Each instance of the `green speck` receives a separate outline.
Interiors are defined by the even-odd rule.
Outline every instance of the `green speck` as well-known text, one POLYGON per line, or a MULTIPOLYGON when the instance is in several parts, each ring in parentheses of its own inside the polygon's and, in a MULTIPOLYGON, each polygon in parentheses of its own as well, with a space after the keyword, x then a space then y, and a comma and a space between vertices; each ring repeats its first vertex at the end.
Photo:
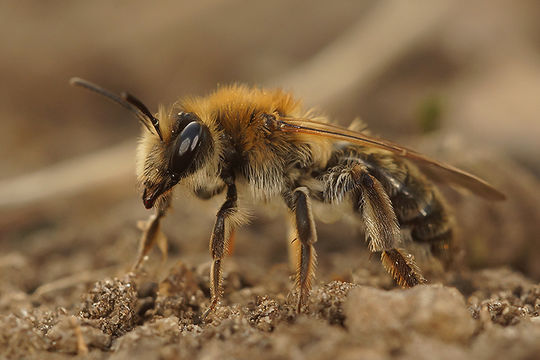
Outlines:
POLYGON ((425 98, 419 105, 417 112, 417 117, 420 128, 422 133, 429 133, 438 130, 441 126, 441 119, 443 111, 443 107, 441 97, 434 95, 432 95, 425 98))

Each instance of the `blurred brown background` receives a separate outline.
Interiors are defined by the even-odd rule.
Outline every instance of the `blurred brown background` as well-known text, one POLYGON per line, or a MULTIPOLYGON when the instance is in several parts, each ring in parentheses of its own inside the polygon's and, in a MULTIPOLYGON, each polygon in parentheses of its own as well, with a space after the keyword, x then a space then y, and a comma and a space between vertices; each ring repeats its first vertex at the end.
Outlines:
MULTIPOLYGON (((540 280, 539 250, 540 98, 540 3, 534 0, 517 2, 499 1, 351 1, 269 2, 204 0, 196 2, 99 1, 87 2, 3 2, 0 6, 1 42, 0 131, 0 266, 27 273, 22 280, 8 280, 9 285, 25 292, 70 273, 109 266, 128 267, 134 256, 138 235, 134 222, 147 216, 135 190, 134 151, 140 126, 129 113, 97 96, 68 86, 69 77, 80 76, 116 91, 129 90, 153 109, 188 94, 206 94, 219 84, 233 82, 284 87, 344 125, 359 115, 377 134, 428 153, 486 178, 510 196, 506 204, 492 204, 473 197, 448 193, 462 229, 461 239, 471 266, 510 265, 540 280)), ((208 262, 207 242, 218 201, 208 204, 179 198, 164 230, 170 237, 173 257, 208 262)), ((287 260, 280 219, 269 218, 262 210, 253 224, 239 236, 238 256, 255 257, 267 265, 287 260)), ((339 233, 321 224, 320 251, 340 252, 339 233)))

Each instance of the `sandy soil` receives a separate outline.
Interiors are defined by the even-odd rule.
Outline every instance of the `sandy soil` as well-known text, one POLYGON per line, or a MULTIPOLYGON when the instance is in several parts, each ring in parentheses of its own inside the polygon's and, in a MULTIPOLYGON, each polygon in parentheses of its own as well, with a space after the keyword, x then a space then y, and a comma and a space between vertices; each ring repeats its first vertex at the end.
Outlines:
POLYGON ((1 71, 0 112, 2 116, 0 194, 0 359, 93 359, 359 359, 534 359, 540 351, 540 183, 538 101, 540 70, 538 8, 537 2, 478 1, 471 5, 453 1, 410 2, 405 12, 396 1, 345 1, 337 6, 321 0, 305 3, 204 0, 195 4, 127 2, 0 4, 1 71), (458 263, 446 271, 434 260, 416 253, 429 284, 406 290, 397 288, 375 257, 366 252, 362 230, 346 221, 318 222, 318 274, 305 313, 296 315, 282 210, 254 205, 252 223, 239 231, 234 255, 225 259, 224 301, 206 323, 199 318, 209 304, 209 236, 221 198, 203 202, 179 192, 163 227, 169 241, 169 258, 163 263, 157 250, 152 252, 139 273, 130 273, 140 233, 135 224, 148 216, 135 189, 133 170, 137 125, 123 110, 66 85, 73 75, 86 77, 116 90, 128 89, 154 108, 189 93, 204 94, 220 83, 236 81, 284 86, 297 91, 307 104, 317 106, 339 122, 346 123, 359 115, 376 132, 483 176, 507 194, 507 202, 495 204, 442 188, 456 216, 458 263))
MULTIPOLYGON (((107 225, 107 220, 119 214, 106 213, 97 222, 101 227, 78 228, 79 240, 61 234, 53 227, 45 228, 28 241, 31 252, 11 252, 0 259, 2 294, 0 298, 0 346, 3 356, 10 358, 60 358, 86 355, 95 359, 254 358, 307 358, 324 359, 336 356, 343 358, 461 358, 482 359, 505 358, 532 358, 539 352, 540 320, 540 286, 516 271, 506 268, 485 270, 438 272, 427 259, 423 264, 431 283, 406 290, 397 288, 381 266, 355 243, 355 236, 343 236, 333 244, 329 230, 338 235, 337 229, 325 229, 319 243, 319 278, 312 292, 306 312, 300 315, 295 313, 295 294, 290 292, 292 281, 286 262, 286 246, 277 246, 275 239, 262 238, 256 226, 248 228, 238 240, 238 254, 228 259, 225 274, 225 295, 222 304, 206 323, 201 322, 200 316, 209 303, 209 261, 203 257, 205 240, 197 231, 184 233, 181 249, 172 234, 170 260, 166 265, 160 264, 158 252, 153 253, 141 273, 135 275, 124 270, 134 258, 137 231, 128 225, 107 225), (188 241, 199 241, 191 246, 188 241)), ((179 235, 184 225, 171 226, 179 235)))

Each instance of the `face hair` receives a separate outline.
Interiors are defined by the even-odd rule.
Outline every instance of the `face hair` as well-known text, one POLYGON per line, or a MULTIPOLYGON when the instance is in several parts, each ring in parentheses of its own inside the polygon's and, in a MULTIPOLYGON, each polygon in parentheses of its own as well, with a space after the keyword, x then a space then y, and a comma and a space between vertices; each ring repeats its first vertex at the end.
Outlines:
POLYGON ((135 97, 125 92, 124 92, 119 96, 95 84, 83 79, 76 77, 70 78, 70 84, 74 86, 79 86, 101 95, 113 101, 134 113, 140 121, 150 132, 155 132, 162 142, 163 139, 159 127, 159 120, 154 117, 143 103, 135 97))

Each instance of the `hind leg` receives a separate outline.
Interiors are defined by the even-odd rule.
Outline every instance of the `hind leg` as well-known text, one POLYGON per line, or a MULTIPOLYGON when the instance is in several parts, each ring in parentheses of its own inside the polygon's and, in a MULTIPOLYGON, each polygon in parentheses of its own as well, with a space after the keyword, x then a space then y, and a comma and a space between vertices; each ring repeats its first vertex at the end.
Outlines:
POLYGON ((351 195, 353 202, 354 209, 360 212, 364 223, 370 251, 375 252, 381 252, 381 261, 386 270, 390 273, 397 283, 404 287, 409 287, 426 282, 415 263, 413 257, 404 250, 399 248, 401 241, 401 236, 397 219, 391 202, 381 183, 362 165, 358 163, 347 163, 330 168, 322 178, 325 182, 325 189, 323 193, 324 202, 338 202, 344 199, 347 195, 351 195))

